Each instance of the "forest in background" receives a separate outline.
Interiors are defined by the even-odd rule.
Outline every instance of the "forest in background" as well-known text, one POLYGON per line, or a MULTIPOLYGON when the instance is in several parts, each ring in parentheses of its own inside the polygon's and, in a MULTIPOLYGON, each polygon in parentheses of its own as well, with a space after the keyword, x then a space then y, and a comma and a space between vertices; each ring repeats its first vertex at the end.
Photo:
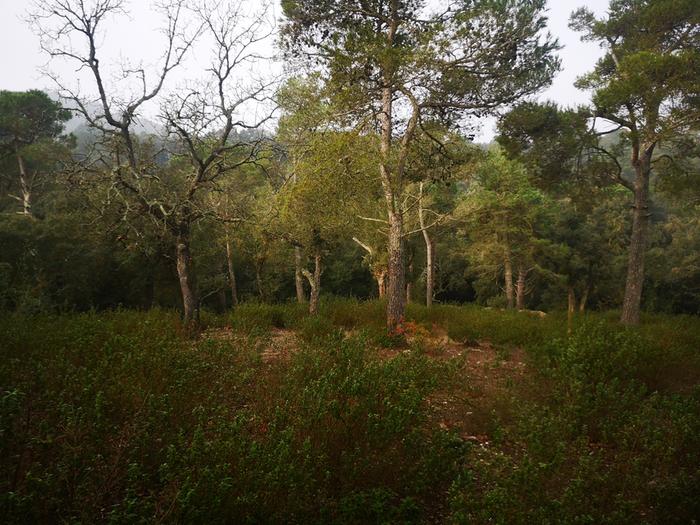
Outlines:
POLYGON ((2 92, 2 142, 0 307, 28 312, 184 306, 185 320, 193 320, 202 306, 222 311, 242 301, 308 301, 322 295, 387 298, 390 328, 408 301, 473 302, 496 307, 542 310, 620 309, 636 323, 640 306, 651 312, 697 313, 700 303, 697 213, 697 30, 693 2, 674 4, 668 17, 657 17, 662 3, 613 3, 608 20, 597 20, 584 9, 572 16, 572 26, 609 49, 594 71, 578 82, 594 93, 592 106, 570 108, 524 100, 548 84, 558 67, 555 39, 546 35, 541 1, 462 12, 468 22, 443 14, 423 23, 413 20, 421 5, 401 2, 393 13, 402 35, 393 43, 365 32, 382 13, 324 15, 324 4, 286 5, 279 39, 289 61, 308 71, 279 83, 249 75, 244 68, 256 54, 255 43, 271 36, 265 11, 244 14, 235 3, 193 10, 198 26, 179 31, 187 7, 178 1, 163 7, 169 16, 164 63, 150 85, 136 70, 131 99, 104 80, 95 36, 111 34, 100 26, 121 10, 121 3, 97 2, 92 12, 60 11, 78 30, 47 8, 36 16, 36 28, 50 57, 67 59, 89 71, 100 93, 95 100, 83 96, 57 77, 57 94, 2 92), (164 91, 163 84, 199 38, 213 45, 202 90, 164 91), (494 110, 501 110, 497 137, 492 145, 473 144, 469 127, 494 110), (159 110, 144 121, 141 111, 150 103, 159 110), (251 110, 252 103, 268 103, 267 111, 251 110), (83 38, 79 46, 64 39, 83 38))
POLYGON ((253 2, 165 0, 153 4, 163 19, 161 61, 148 69, 137 58, 113 64, 101 54, 106 40, 123 38, 129 3, 123 0, 48 0, 31 5, 27 17, 48 59, 74 66, 75 78, 50 74, 55 91, 0 92, 0 521, 8 523, 220 523, 683 524, 700 522, 700 184, 700 4, 695 0, 613 0, 601 19, 584 7, 572 13, 569 26, 604 49, 603 57, 576 85, 591 94, 590 104, 567 107, 534 99, 560 69, 556 37, 548 33, 545 0, 478 0, 447 2, 412 0, 281 0, 282 18, 253 2), (285 64, 282 79, 260 75, 266 41, 271 39, 285 64), (475 144, 475 130, 486 117, 497 117, 497 134, 491 144, 475 144), (185 70, 193 79, 174 83, 174 72, 185 70))

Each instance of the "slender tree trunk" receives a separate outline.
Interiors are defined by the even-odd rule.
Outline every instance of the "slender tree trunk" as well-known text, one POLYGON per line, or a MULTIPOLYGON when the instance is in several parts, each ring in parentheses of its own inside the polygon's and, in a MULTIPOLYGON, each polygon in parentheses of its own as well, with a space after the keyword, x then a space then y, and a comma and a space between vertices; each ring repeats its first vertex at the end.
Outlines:
POLYGON ((28 173, 27 172, 23 157, 17 149, 16 154, 19 170, 19 178, 21 195, 22 211, 22 215, 32 216, 31 189, 31 181, 28 173))
POLYGON ((230 239, 226 236, 226 252, 227 264, 228 278, 231 292, 232 300, 232 306, 236 307, 239 303, 237 291, 237 285, 236 278, 234 270, 232 251, 230 239))
POLYGON ((590 285, 586 285, 586 286, 579 301, 579 312, 581 313, 585 312, 587 302, 589 293, 590 291, 590 285))
POLYGON ((635 170, 634 195, 634 202, 632 216, 632 227, 628 255, 628 267, 624 299, 622 308, 621 323, 629 325, 638 324, 640 319, 641 302, 644 276, 645 257, 649 216, 648 203, 649 179, 651 168, 651 158, 653 147, 649 147, 634 164, 635 170))
POLYGON ((527 271, 519 265, 518 271, 518 275, 516 289, 516 306, 518 310, 525 310, 525 302, 526 280, 527 271))
POLYGON ((255 262, 256 280, 256 284, 259 297, 260 301, 265 301, 265 296, 264 289, 262 281, 262 267, 263 263, 260 258, 256 258, 255 262))
POLYGON ((505 290, 507 306, 508 309, 513 309, 514 307, 513 273, 512 262, 510 256, 510 252, 506 250, 504 262, 504 270, 505 290))
POLYGON ((318 309, 321 287, 321 280, 322 268, 321 261, 321 254, 317 253, 314 256, 314 270, 313 274, 306 269, 302 269, 302 273, 308 280, 310 287, 309 312, 312 316, 318 314, 318 309))
POLYGON ((198 296, 190 248, 190 236, 189 225, 181 227, 176 239, 176 263, 183 305, 183 320, 186 325, 199 322, 199 311, 198 296))
POLYGON ((426 248, 426 306, 431 307, 433 302, 434 292, 434 245, 432 240, 426 227, 422 203, 423 191, 423 185, 422 181, 419 185, 419 198, 418 209, 419 221, 426 248))
POLYGON ((434 296, 434 279, 435 275, 434 264, 434 244, 431 238, 430 239, 427 232, 425 229, 423 232, 426 244, 426 307, 432 307, 434 296))
POLYGON ((567 316, 567 333, 571 335, 573 323, 573 318, 576 307, 576 300, 575 291, 572 285, 569 285, 567 297, 568 301, 567 316))
POLYGON ((376 271, 372 271, 378 287, 378 295, 380 299, 385 298, 386 294, 386 287, 387 273, 385 269, 383 269, 376 271))
POLYGON ((295 268, 295 283, 297 302, 301 304, 306 302, 306 298, 303 281, 302 266, 302 255, 300 246, 294 246, 295 268))

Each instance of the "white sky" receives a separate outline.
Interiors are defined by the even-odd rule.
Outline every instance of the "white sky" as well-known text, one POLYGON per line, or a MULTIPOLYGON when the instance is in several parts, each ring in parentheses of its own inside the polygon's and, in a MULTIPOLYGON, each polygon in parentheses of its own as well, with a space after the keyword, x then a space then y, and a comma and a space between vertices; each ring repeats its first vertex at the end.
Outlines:
MULTIPOLYGON (((38 39, 24 20, 30 0, 0 0, 0 89, 17 91, 31 89, 55 90, 52 81, 41 74, 41 67, 46 64, 46 57, 41 52, 38 39)), ((564 46, 560 53, 562 60, 562 69, 552 85, 537 98, 553 100, 563 105, 573 105, 588 102, 588 95, 574 88, 573 83, 576 77, 591 69, 601 52, 596 44, 580 42, 578 35, 567 28, 569 14, 578 7, 587 6, 600 16, 608 7, 608 0, 549 0, 549 30, 564 46)), ((131 19, 122 19, 111 25, 103 43, 107 59, 143 59, 147 65, 158 60, 160 35, 153 29, 160 26, 158 15, 148 8, 149 2, 145 0, 130 0, 131 19)), ((174 77, 169 80, 171 88, 200 73, 207 62, 203 49, 196 49, 184 68, 174 77)), ((81 77, 73 68, 66 65, 52 65, 52 69, 63 78, 74 79, 81 77)), ((493 134, 493 121, 485 121, 478 141, 491 140, 493 134)), ((275 4, 275 15, 279 16, 281 9, 275 4)))

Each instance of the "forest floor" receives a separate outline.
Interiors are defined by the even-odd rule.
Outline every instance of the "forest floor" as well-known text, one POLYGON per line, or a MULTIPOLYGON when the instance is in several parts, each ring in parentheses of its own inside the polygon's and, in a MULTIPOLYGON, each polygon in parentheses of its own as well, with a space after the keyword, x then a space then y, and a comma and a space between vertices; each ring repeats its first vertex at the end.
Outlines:
POLYGON ((554 313, 545 317, 466 306, 408 307, 405 337, 388 337, 383 326, 383 303, 328 299, 314 318, 297 305, 244 304, 231 314, 204 314, 204 330, 193 338, 181 326, 176 312, 154 310, 147 312, 125 311, 33 317, 10 315, 0 320, 0 521, 8 523, 45 522, 126 523, 141 522, 374 523, 693 523, 700 519, 700 319, 690 316, 646 316, 638 329, 619 327, 616 312, 577 316, 570 335, 565 316, 554 313))
MULTIPOLYGON (((525 351, 520 347, 509 348, 499 347, 486 340, 463 343, 452 340, 443 326, 435 324, 421 331, 420 336, 409 336, 406 343, 419 345, 427 357, 434 360, 450 362, 460 370, 458 383, 453 380, 425 400, 430 408, 430 416, 442 430, 456 432, 461 438, 485 445, 489 442, 488 430, 493 411, 499 401, 509 394, 514 384, 523 380, 528 371, 525 351)), ((273 328, 257 344, 263 363, 273 364, 279 361, 289 361, 295 352, 299 351, 301 342, 295 329, 273 328)), ((200 340, 230 341, 240 336, 230 326, 209 328, 201 333, 200 340)), ((379 345, 372 348, 376 355, 385 361, 411 351, 410 347, 400 348, 379 345)), ((356 330, 346 330, 343 335, 350 337, 356 334, 356 330)))

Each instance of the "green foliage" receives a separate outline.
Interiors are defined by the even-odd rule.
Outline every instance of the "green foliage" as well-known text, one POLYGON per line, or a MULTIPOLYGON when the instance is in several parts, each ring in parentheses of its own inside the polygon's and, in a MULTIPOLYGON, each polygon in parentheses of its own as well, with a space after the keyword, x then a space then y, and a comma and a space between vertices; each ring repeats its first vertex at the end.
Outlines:
POLYGON ((274 328, 296 327, 305 311, 302 305, 284 305, 280 304, 274 305, 262 303, 246 303, 236 307, 231 315, 231 323, 233 328, 244 333, 262 333, 270 330, 274 328))
MULTIPOLYGON (((569 339, 564 319, 471 307, 410 305, 407 318, 418 327, 446 326, 452 337, 526 347, 530 372, 490 399, 489 441, 477 445, 460 434, 439 428, 431 410, 433 396, 464 396, 473 378, 459 360, 449 363, 429 357, 418 342, 388 358, 371 335, 383 304, 335 300, 322 301, 321 315, 310 317, 297 305, 242 305, 233 316, 235 331, 223 339, 208 332, 195 341, 181 336, 177 315, 159 310, 61 316, 6 316, 0 323, 0 510, 5 522, 163 522, 426 523, 687 523, 698 518, 700 407, 700 325, 694 317, 649 316, 640 330, 620 329, 613 315, 582 319, 569 339), (276 362, 260 359, 271 328, 296 329, 298 349, 276 362), (356 335, 344 336, 340 327, 357 330, 356 335)), ((230 318, 206 314, 202 322, 222 327, 230 318)))
POLYGON ((696 386, 685 395, 676 395, 653 389, 650 379, 663 361, 688 364, 689 358, 699 372, 697 357, 690 346, 672 356, 661 353, 660 338, 646 339, 635 333, 597 323, 585 323, 568 339, 553 340, 538 349, 537 354, 547 357, 532 382, 515 387, 512 403, 517 404, 516 419, 503 426, 501 440, 477 452, 478 460, 473 462, 452 488, 454 518, 459 523, 684 523, 698 518, 700 510, 689 495, 700 486, 697 468, 700 397, 696 386))
POLYGON ((14 92, 2 90, 0 94, 0 146, 11 149, 24 147, 33 144, 42 139, 52 139, 60 135, 63 129, 63 122, 70 119, 71 113, 61 107, 60 103, 54 101, 44 92, 37 90, 32 90, 25 92, 14 92))
POLYGON ((354 523, 423 520, 427 498, 451 467, 454 453, 441 436, 424 429, 425 398, 436 385, 439 370, 425 358, 409 354, 388 362, 372 356, 363 339, 343 339, 312 320, 301 327, 312 345, 302 347, 287 364, 263 365, 254 345, 248 347, 248 339, 219 340, 206 338, 193 342, 178 336, 176 315, 153 311, 36 318, 14 317, 3 320, 0 410, 1 512, 6 523, 57 521, 134 523, 161 520, 171 522, 253 522, 354 523))

